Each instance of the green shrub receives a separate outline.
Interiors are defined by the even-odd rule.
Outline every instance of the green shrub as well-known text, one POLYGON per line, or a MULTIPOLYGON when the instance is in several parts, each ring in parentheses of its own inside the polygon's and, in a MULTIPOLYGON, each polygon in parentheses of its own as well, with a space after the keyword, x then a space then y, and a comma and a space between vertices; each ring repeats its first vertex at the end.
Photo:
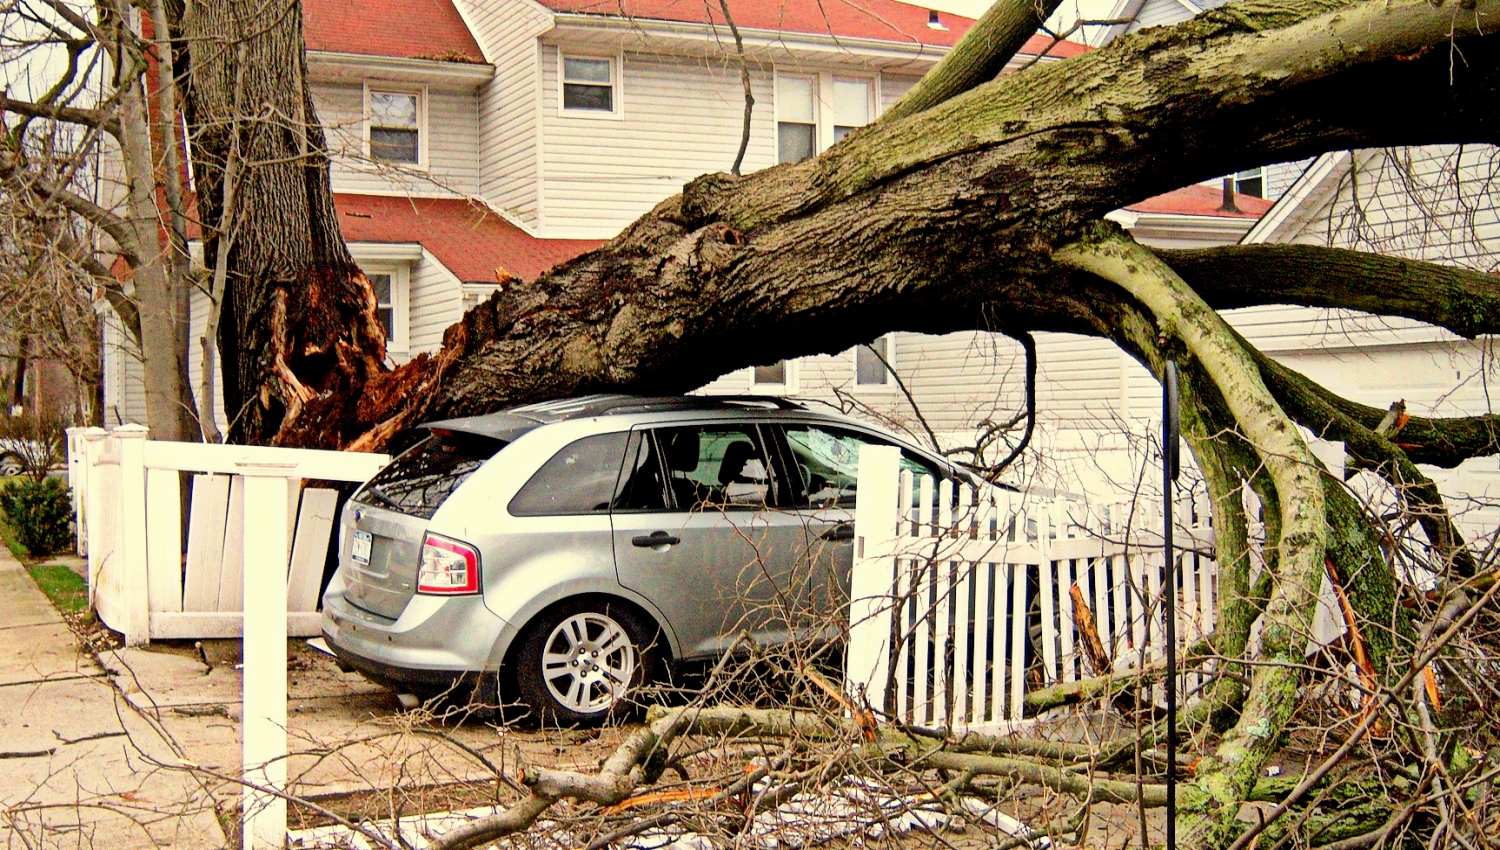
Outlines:
POLYGON ((14 482, 0 491, 0 508, 5 511, 20 543, 35 557, 66 549, 72 542, 72 508, 68 490, 58 478, 47 478, 40 481, 22 480, 14 482))

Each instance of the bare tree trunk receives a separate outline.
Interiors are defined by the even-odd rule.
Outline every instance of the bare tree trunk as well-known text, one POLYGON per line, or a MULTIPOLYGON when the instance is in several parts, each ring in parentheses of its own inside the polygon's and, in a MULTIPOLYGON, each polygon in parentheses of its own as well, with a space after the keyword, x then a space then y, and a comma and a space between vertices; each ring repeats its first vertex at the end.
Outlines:
POLYGON ((151 154, 150 113, 144 80, 146 63, 134 34, 127 30, 128 10, 124 2, 110 0, 107 20, 111 22, 114 36, 115 86, 119 101, 120 142, 127 175, 127 226, 133 237, 133 248, 140 254, 132 272, 140 325, 139 341, 148 425, 157 439, 180 440, 188 438, 191 432, 185 428, 184 400, 192 397, 181 365, 186 352, 177 348, 179 300, 174 284, 182 278, 172 273, 172 246, 162 237, 160 211, 156 205, 157 170, 151 154))

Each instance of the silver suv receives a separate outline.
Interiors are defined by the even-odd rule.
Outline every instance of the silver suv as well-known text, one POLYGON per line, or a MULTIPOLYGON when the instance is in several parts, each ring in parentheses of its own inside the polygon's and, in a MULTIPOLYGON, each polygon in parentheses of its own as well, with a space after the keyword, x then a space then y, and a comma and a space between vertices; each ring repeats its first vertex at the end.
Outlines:
POLYGON ((872 444, 899 446, 912 469, 944 477, 963 475, 944 460, 865 424, 774 398, 593 396, 426 424, 424 437, 363 486, 343 509, 339 568, 325 592, 323 626, 327 643, 347 666, 401 690, 431 690, 478 673, 487 694, 515 696, 542 716, 564 724, 603 720, 639 687, 681 662, 717 656, 745 629, 761 644, 781 643, 841 611, 852 559, 853 511, 860 448, 872 444))

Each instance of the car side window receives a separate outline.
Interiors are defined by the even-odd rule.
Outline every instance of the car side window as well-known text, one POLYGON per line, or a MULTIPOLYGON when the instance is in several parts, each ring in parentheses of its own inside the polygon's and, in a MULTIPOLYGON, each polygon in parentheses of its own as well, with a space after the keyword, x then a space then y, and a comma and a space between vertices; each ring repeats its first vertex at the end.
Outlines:
POLYGON ((612 502, 613 510, 619 512, 635 512, 664 511, 669 509, 664 470, 654 438, 649 431, 637 431, 632 433, 630 443, 626 451, 626 463, 612 502))
MULTIPOLYGON (((851 430, 808 424, 787 424, 783 430, 791 456, 797 492, 795 502, 797 506, 854 508, 855 504, 861 449, 868 445, 889 446, 894 444, 876 437, 851 430)), ((937 467, 903 448, 900 463, 901 469, 919 475, 940 476, 937 467)))
POLYGON ((509 510, 513 516, 543 516, 583 514, 607 512, 610 508, 626 447, 628 431, 584 437, 571 443, 559 451, 541 467, 510 501, 509 510))
POLYGON ((710 424, 656 429, 655 433, 666 468, 668 489, 677 510, 733 509, 757 509, 772 503, 774 498, 771 469, 758 428, 754 424, 714 423, 710 424))

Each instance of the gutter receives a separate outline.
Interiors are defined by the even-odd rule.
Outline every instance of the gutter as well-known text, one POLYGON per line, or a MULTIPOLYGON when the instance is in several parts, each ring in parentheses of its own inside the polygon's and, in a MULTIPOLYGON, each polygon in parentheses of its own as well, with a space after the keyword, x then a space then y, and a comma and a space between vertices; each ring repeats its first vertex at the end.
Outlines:
POLYGON ((490 80, 495 74, 494 66, 485 62, 474 63, 385 56, 318 50, 308 50, 307 55, 309 73, 316 79, 351 79, 382 78, 433 83, 446 83, 475 88, 490 80))
MULTIPOLYGON (((917 59, 936 61, 949 52, 951 47, 916 43, 903 43, 880 39, 835 36, 826 34, 798 33, 740 26, 739 30, 747 49, 772 50, 776 49, 852 53, 874 57, 908 60, 917 59)), ((607 31, 646 37, 709 42, 718 46, 729 28, 723 25, 650 19, 632 19, 580 13, 554 13, 555 31, 566 28, 570 30, 607 31)))

